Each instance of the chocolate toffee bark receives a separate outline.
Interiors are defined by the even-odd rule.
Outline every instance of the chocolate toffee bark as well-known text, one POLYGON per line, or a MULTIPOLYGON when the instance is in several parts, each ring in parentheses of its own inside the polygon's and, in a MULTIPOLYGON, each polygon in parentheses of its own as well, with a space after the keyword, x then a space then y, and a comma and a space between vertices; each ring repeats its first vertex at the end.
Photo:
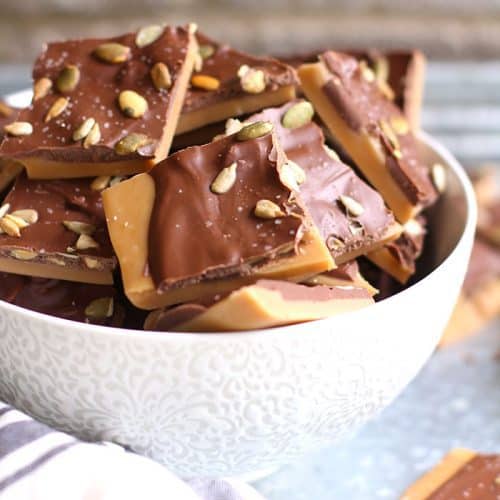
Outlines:
POLYGON ((480 211, 478 220, 477 231, 479 236, 493 245, 500 249, 500 197, 497 197, 497 199, 484 207, 480 211))
POLYGON ((34 86, 34 99, 29 108, 22 110, 10 129, 0 148, 0 156, 17 158, 24 164, 31 178, 72 178, 102 175, 123 175, 145 171, 167 156, 197 52, 197 45, 190 28, 174 27, 147 27, 138 32, 108 39, 88 39, 49 44, 36 62, 33 70, 34 86))
POLYGON ((311 100, 330 132, 354 161, 369 181, 381 194, 400 222, 404 223, 413 218, 424 208, 436 200, 438 192, 431 178, 431 167, 423 163, 420 157, 416 140, 405 117, 395 104, 381 92, 375 80, 374 72, 366 65, 347 55, 330 51, 321 55, 321 62, 301 66, 298 71, 303 89, 307 97, 311 100))
POLYGON ((326 318, 344 312, 355 310, 371 304, 373 300, 367 290, 350 286, 306 286, 283 281, 267 280, 259 280, 255 284, 242 288, 219 300, 210 299, 214 305, 200 304, 188 304, 150 315, 145 326, 150 329, 194 332, 233 331, 252 330, 262 328, 268 328, 326 318))
POLYGON ((257 122, 243 128, 237 133, 206 145, 188 148, 171 156, 147 174, 142 174, 104 191, 103 198, 110 236, 120 264, 126 294, 134 305, 146 309, 154 309, 172 304, 191 301, 208 294, 229 291, 264 278, 298 279, 332 269, 334 263, 316 228, 308 215, 298 192, 297 177, 303 174, 288 162, 271 132, 272 124, 268 122, 257 122))
POLYGON ((416 268, 416 262, 422 253, 426 231, 426 221, 423 216, 419 216, 407 222, 403 227, 403 231, 399 238, 386 244, 383 248, 374 251, 367 254, 366 257, 383 270, 396 279, 404 285, 415 272, 416 268))
MULTIPOLYGON (((405 50, 383 51, 375 49, 367 50, 349 50, 343 52, 361 61, 365 61, 374 73, 375 80, 381 91, 402 110, 408 121, 413 131, 420 128, 422 102, 424 86, 426 59, 423 53, 417 50, 405 50)), ((276 58, 296 68, 303 64, 316 63, 320 54, 325 51, 318 51, 282 56, 276 58)))
POLYGON ((371 296, 378 294, 379 290, 370 284, 361 273, 357 260, 354 260, 340 265, 335 269, 326 272, 310 278, 304 281, 304 284, 310 285, 339 286, 353 286, 357 288, 365 288, 371 296))
POLYGON ((458 301, 451 318, 440 342, 441 347, 460 340, 478 331, 490 321, 500 315, 500 250, 476 237, 464 283, 458 301))
POLYGON ((59 279, 88 283, 109 284, 113 282, 112 274, 116 261, 107 232, 100 192, 92 188, 91 179, 55 180, 28 180, 24 173, 18 179, 0 207, 0 271, 31 276, 59 279))
POLYGON ((500 455, 492 454, 481 454, 465 449, 456 449, 449 452, 439 464, 413 484, 402 496, 400 500, 448 500, 455 499, 484 500, 497 500, 500 496, 500 455))
POLYGON ((296 75, 294 69, 274 59, 263 57, 257 57, 235 50, 226 44, 221 44, 198 32, 196 36, 199 46, 199 55, 191 81, 191 85, 187 92, 176 135, 233 117, 251 113, 266 107, 278 105, 295 98, 296 75))
POLYGON ((106 285, 92 285, 52 279, 38 278, 0 272, 0 299, 24 308, 57 317, 81 322, 118 327, 123 326, 125 311, 118 299, 117 291, 114 287, 106 285))
MULTIPOLYGON (((0 192, 7 188, 12 181, 22 172, 23 168, 21 164, 13 160, 5 159, 0 158, 0 192)), ((11 107, 6 103, 0 99, 0 144, 5 134, 5 127, 8 131, 11 123, 15 121, 19 111, 11 107)))
POLYGON ((297 100, 278 108, 270 108, 247 119, 246 123, 262 120, 272 122, 277 135, 288 159, 301 167, 305 173, 305 177, 300 186, 301 196, 314 222, 337 264, 348 262, 359 256, 383 246, 386 242, 397 238, 401 232, 401 227, 394 219, 392 212, 386 208, 384 201, 380 195, 366 183, 360 179, 354 171, 340 160, 333 150, 325 146, 323 133, 320 127, 312 121, 314 110, 309 101, 297 100))

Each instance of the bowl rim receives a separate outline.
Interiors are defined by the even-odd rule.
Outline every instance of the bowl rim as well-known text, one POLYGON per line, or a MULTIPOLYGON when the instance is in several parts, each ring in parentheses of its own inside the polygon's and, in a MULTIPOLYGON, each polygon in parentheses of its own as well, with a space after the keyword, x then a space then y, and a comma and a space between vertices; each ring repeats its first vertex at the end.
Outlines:
MULTIPOLYGON (((354 314, 360 315, 363 311, 372 310, 376 308, 387 307, 394 302, 411 293, 418 287, 424 286, 456 254, 475 231, 477 216, 477 207, 473 187, 463 167, 447 148, 427 133, 421 130, 417 134, 418 139, 435 152, 453 172, 457 177, 466 202, 466 222, 462 233, 455 246, 440 264, 428 274, 416 283, 396 294, 362 309, 347 312, 328 318, 302 323, 271 328, 267 328, 245 331, 210 332, 202 333, 138 330, 96 325, 65 319, 34 311, 0 300, 0 312, 4 310, 52 325, 55 329, 68 327, 85 330, 87 334, 93 334, 113 336, 126 336, 130 338, 159 341, 174 338, 180 341, 221 339, 233 339, 247 337, 254 339, 261 339, 263 335, 268 336, 294 332, 305 327, 327 322, 334 323, 339 317, 343 320, 354 314)), ((15 103, 24 98, 28 97, 30 91, 25 90, 5 96, 6 102, 15 103)))

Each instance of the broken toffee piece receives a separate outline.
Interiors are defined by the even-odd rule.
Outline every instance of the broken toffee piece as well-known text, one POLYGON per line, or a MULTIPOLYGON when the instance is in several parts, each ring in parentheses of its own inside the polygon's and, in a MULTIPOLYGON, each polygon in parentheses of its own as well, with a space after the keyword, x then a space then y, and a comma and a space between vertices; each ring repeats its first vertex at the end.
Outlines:
POLYGON ((117 299, 117 293, 114 287, 107 285, 93 285, 52 279, 38 278, 0 272, 0 299, 21 307, 38 312, 65 319, 82 322, 117 327, 123 326, 125 311, 117 299))
POLYGON ((438 465, 419 479, 402 495, 401 500, 449 500, 466 498, 472 500, 497 500, 500 496, 500 455, 492 454, 482 454, 466 449, 454 449, 448 453, 438 465))
MULTIPOLYGON (((365 61, 374 73, 375 80, 381 91, 401 109, 408 121, 412 130, 419 130, 420 122, 424 84, 426 59, 423 53, 417 50, 396 50, 384 51, 373 49, 364 51, 356 50, 348 50, 344 52, 360 61, 365 61)), ((316 63, 320 54, 325 51, 318 50, 313 52, 283 56, 277 56, 277 59, 297 68, 303 64, 316 63)))
POLYGON ((287 65, 274 59, 263 57, 256 57, 236 50, 225 44, 221 44, 200 33, 196 34, 199 47, 198 59, 184 103, 176 134, 180 134, 233 117, 255 112, 266 107, 282 104, 294 98, 297 81, 294 69, 287 65))
POLYGON ((395 220, 391 211, 387 209, 381 196, 358 176, 352 169, 341 161, 333 150, 325 146, 323 133, 320 127, 311 120, 314 112, 310 102, 298 99, 279 108, 270 108, 248 118, 245 124, 261 120, 271 122, 288 159, 301 168, 305 175, 300 185, 301 196, 314 222, 337 264, 344 263, 373 250, 382 247, 385 243, 398 237, 401 232, 401 227, 395 220))
POLYGON ((271 132, 273 125, 265 121, 246 126, 235 134, 203 146, 187 148, 172 155, 147 174, 142 174, 104 191, 103 198, 110 236, 120 264, 126 294, 134 305, 146 309, 154 309, 177 303, 193 301, 208 294, 230 291, 263 278, 299 279, 332 269, 334 263, 315 226, 308 216, 298 193, 290 185, 290 166, 271 132))
POLYGON ((496 248, 476 236, 464 283, 455 309, 440 342, 441 346, 450 344, 460 340, 469 335, 480 330, 487 323, 500 315, 500 249, 496 248))
POLYGON ((197 48, 194 36, 189 28, 168 27, 152 33, 151 26, 140 31, 109 39, 88 39, 49 44, 36 62, 33 70, 34 86, 34 98, 32 104, 20 113, 0 147, 0 156, 15 158, 23 162, 30 178, 72 178, 102 175, 123 175, 146 171, 167 156, 193 66, 197 48))
POLYGON ((365 288, 371 296, 378 294, 379 290, 370 284, 361 273, 357 260, 354 260, 340 265, 337 268, 307 279, 302 283, 309 285, 322 285, 331 287, 336 286, 353 286, 357 288, 365 288))
POLYGON ((381 92, 375 80, 374 72, 366 65, 347 55, 330 51, 321 55, 320 62, 302 65, 298 71, 302 86, 307 97, 311 100, 328 129, 353 160, 373 186, 379 191, 400 222, 404 223, 413 218, 425 207, 432 204, 439 194, 431 179, 429 166, 423 163, 418 150, 418 145, 407 120, 397 106, 381 92))
POLYGON ((90 179, 56 180, 28 180, 25 174, 20 174, 0 208, 0 271, 31 276, 99 284, 109 284, 113 282, 112 274, 116 261, 107 232, 100 192, 92 189, 90 179))
POLYGON ((416 271, 416 262, 422 253, 426 231, 426 218, 421 215, 416 218, 409 221, 404 225, 402 234, 395 240, 388 243, 382 248, 369 253, 365 256, 380 268, 396 279, 402 284, 405 284, 408 280, 416 271))
POLYGON ((344 312, 355 310, 371 304, 373 300, 367 290, 350 286, 306 286, 284 281, 260 280, 254 284, 235 291, 226 297, 218 299, 210 298, 214 305, 188 304, 175 307, 170 310, 152 313, 145 325, 146 329, 169 329, 173 331, 200 332, 252 330, 262 328, 269 328, 325 318, 344 312))

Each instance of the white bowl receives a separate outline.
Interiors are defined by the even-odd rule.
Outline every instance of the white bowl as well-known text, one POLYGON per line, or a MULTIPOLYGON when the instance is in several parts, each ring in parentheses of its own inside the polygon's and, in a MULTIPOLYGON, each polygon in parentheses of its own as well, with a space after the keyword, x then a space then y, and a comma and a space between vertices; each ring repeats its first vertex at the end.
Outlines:
POLYGON ((362 424, 390 403, 414 377, 434 350, 449 318, 463 280, 473 240, 477 212, 473 192, 463 169, 447 151, 428 136, 421 134, 421 147, 430 160, 441 162, 448 169, 448 189, 432 214, 431 270, 424 279, 393 297, 362 310, 311 323, 245 333, 195 334, 142 332, 87 325, 50 317, 0 302, 0 398, 54 426, 85 438, 115 441, 165 464, 175 473, 183 477, 213 475, 255 475, 258 471, 279 466, 317 448, 333 442, 362 424))

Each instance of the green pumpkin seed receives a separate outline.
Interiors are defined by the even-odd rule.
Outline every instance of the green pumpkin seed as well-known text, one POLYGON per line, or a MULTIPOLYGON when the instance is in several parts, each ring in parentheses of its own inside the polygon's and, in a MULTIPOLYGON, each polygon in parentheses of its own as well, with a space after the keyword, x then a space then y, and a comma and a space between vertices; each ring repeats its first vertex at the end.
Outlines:
POLYGON ((116 64, 124 62, 128 60, 130 56, 131 52, 130 47, 125 46, 119 43, 112 42, 108 43, 104 43, 98 46, 92 53, 99 59, 104 62, 112 64, 116 64))
POLYGON ((57 78, 56 82, 56 86, 60 93, 65 93, 72 92, 76 87, 80 80, 80 71, 78 67, 74 65, 69 65, 62 69, 57 78))
POLYGON ((135 152, 142 147, 153 142, 149 137, 143 134, 133 133, 126 136, 119 141, 115 146, 115 152, 120 155, 125 155, 130 154, 135 152))
POLYGON ((118 100, 119 106, 123 113, 127 116, 131 118, 139 118, 143 116, 148 109, 148 104, 145 98, 136 92, 131 90, 125 90, 120 93, 118 100))
POLYGON ((273 125, 271 122, 263 121, 258 121, 245 126, 236 134, 236 139, 239 141, 244 141, 258 138, 268 134, 273 130, 273 125))
POLYGON ((137 46, 140 48, 146 47, 156 41, 162 34, 164 30, 163 26, 157 25, 149 25, 151 26, 146 26, 140 29, 137 33, 135 41, 137 46))
POLYGON ((314 109, 311 103, 307 101, 302 101, 289 108, 283 116, 282 120, 282 124, 285 128, 294 129, 305 125, 311 122, 314 115, 314 109))

